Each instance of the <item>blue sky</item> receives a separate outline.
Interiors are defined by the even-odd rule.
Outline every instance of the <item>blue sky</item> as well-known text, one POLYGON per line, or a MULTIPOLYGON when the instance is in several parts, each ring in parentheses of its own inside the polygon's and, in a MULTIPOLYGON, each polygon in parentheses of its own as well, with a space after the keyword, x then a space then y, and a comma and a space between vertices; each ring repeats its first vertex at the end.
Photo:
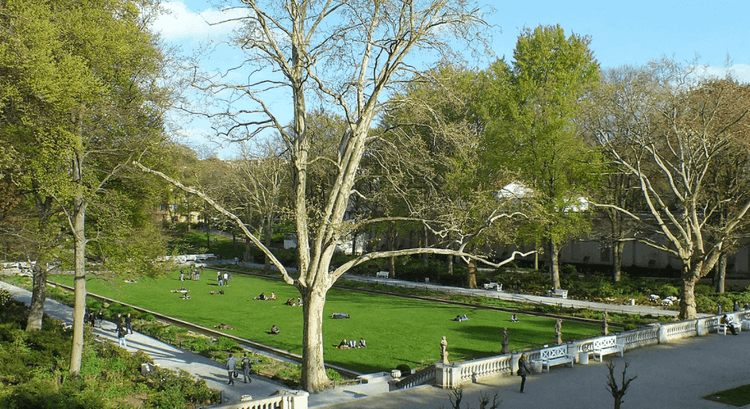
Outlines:
MULTIPOLYGON (((518 35, 523 27, 560 24, 565 31, 592 37, 590 46, 603 69, 626 65, 641 65, 664 56, 680 61, 694 61, 706 65, 713 74, 722 75, 728 56, 732 64, 731 69, 735 77, 745 82, 750 82, 750 7, 750 1, 675 1, 671 0, 614 2, 602 1, 528 1, 486 2, 497 10, 486 19, 493 27, 492 48, 496 56, 511 59, 518 35)), ((231 27, 226 25, 210 26, 205 21, 215 22, 227 18, 226 14, 219 11, 206 0, 185 0, 181 2, 164 2, 165 7, 172 13, 155 21, 154 29, 161 33, 167 44, 181 45, 183 52, 190 53, 192 47, 206 41, 219 42, 226 39, 231 27)), ((212 151, 224 158, 233 157, 233 148, 219 147, 208 142, 208 126, 197 121, 186 128, 185 133, 189 135, 188 144, 199 147, 202 154, 212 151)), ((211 61, 230 61, 238 56, 227 51, 216 56, 211 61)))

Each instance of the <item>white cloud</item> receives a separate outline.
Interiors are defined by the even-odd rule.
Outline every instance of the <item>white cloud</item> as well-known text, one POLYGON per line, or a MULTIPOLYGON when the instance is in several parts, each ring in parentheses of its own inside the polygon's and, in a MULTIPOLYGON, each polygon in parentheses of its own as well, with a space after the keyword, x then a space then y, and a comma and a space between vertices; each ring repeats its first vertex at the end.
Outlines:
POLYGON ((722 78, 726 77, 728 73, 735 79, 741 83, 750 84, 750 65, 744 64, 736 64, 738 65, 733 65, 727 68, 726 67, 704 66, 698 67, 698 75, 702 77, 704 76, 722 78))
POLYGON ((226 35, 239 26, 238 21, 231 21, 221 24, 217 23, 249 15, 247 9, 231 8, 220 10, 209 9, 199 12, 192 11, 182 2, 173 1, 162 3, 162 7, 167 11, 155 20, 152 27, 155 32, 160 33, 165 41, 178 41, 193 38, 203 38, 216 36, 226 39, 226 35))

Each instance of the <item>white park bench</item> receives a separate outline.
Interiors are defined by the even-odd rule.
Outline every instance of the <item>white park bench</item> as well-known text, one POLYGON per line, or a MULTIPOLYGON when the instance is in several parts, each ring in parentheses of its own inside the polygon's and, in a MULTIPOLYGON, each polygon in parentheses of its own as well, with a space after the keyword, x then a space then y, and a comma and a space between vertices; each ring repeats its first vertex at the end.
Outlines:
POLYGON ((548 373, 549 371, 549 367, 562 364, 569 364, 572 368, 574 361, 574 356, 568 354, 568 345, 560 345, 540 350, 540 357, 532 362, 541 362, 544 368, 545 366, 548 373))
POLYGON ((609 336, 598 338, 593 341, 592 350, 593 358, 601 362, 604 356, 609 354, 618 353, 621 358, 624 353, 624 339, 622 342, 618 342, 617 337, 613 335, 614 336, 609 336))
POLYGON ((564 289, 554 289, 548 291, 548 295, 552 297, 559 297, 567 300, 568 290, 564 289))
POLYGON ((491 283, 484 284, 484 289, 489 290, 503 291, 502 290, 502 284, 500 284, 493 282, 489 282, 491 283))
POLYGON ((379 278, 388 278, 389 276, 389 272, 387 271, 379 271, 376 273, 376 277, 379 278))
POLYGON ((718 317, 716 321, 717 329, 717 333, 721 333, 725 336, 728 328, 728 325, 733 325, 738 333, 742 331, 742 326, 734 321, 734 317, 732 316, 728 316, 728 320, 727 318, 728 323, 721 323, 721 317, 718 317))

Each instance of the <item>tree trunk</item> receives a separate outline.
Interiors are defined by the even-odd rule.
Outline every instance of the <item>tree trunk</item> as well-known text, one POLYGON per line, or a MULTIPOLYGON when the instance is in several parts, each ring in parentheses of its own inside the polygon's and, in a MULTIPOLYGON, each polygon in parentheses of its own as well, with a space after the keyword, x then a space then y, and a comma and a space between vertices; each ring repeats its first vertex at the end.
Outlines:
MULTIPOLYGON (((210 235, 210 221, 209 216, 207 210, 204 217, 204 221, 206 226, 206 231, 207 247, 210 251, 211 246, 210 235)), ((204 210, 205 212, 205 208, 204 206, 204 210)), ((203 205, 206 206, 208 205, 203 205)))
POLYGON ((84 317, 86 305, 85 254, 86 243, 85 230, 85 215, 86 205, 82 196, 78 195, 74 200, 74 223, 73 230, 74 244, 74 290, 73 335, 70 365, 69 373, 77 377, 81 369, 84 338, 84 317))
POLYGON ((303 338, 303 356, 301 374, 301 388, 306 391, 312 393, 320 392, 330 387, 331 383, 325 372, 323 347, 324 349, 322 325, 324 308, 326 299, 326 291, 319 289, 313 289, 310 291, 300 291, 303 298, 303 315, 304 319, 303 338))
POLYGON ((697 313, 695 296, 694 293, 695 285, 698 280, 697 278, 686 278, 688 273, 683 273, 682 287, 680 301, 680 311, 679 318, 682 320, 686 320, 695 319, 697 313))
POLYGON ((616 241, 613 246, 613 266, 612 264, 613 281, 616 283, 621 280, 622 270, 622 257, 624 246, 624 242, 616 241))
MULTIPOLYGON (((427 248, 428 244, 428 231, 426 227, 423 227, 422 232, 423 233, 421 247, 427 248)), ((422 258, 422 262, 424 267, 428 267, 428 254, 424 252, 421 256, 422 258)))
MULTIPOLYGON (((454 256, 452 255, 448 255, 447 257, 447 261, 448 265, 447 268, 448 274, 452 276, 454 273, 454 256)), ((452 241, 450 244, 450 249, 453 250, 454 248, 454 244, 452 241)))
POLYGON ((726 293, 725 292, 726 269, 727 265, 727 254, 721 254, 718 264, 718 278, 716 284, 716 292, 720 294, 726 293))
POLYGON ((252 243, 250 239, 249 238, 245 238, 245 248, 244 253, 242 257, 245 261, 246 262, 251 262, 253 261, 250 256, 251 254, 251 247, 252 243))
MULTIPOLYGON (((271 217, 267 217, 264 226, 264 243, 267 248, 271 249, 272 239, 272 221, 271 217)), ((272 265, 271 260, 267 254, 264 258, 264 270, 270 271, 272 265)))
POLYGON ((550 240, 549 245, 549 250, 550 268, 551 278, 553 289, 561 289, 559 267, 559 252, 560 250, 557 244, 554 240, 550 240))
POLYGON ((468 288, 473 289, 477 288, 476 277, 476 271, 477 271, 475 262, 474 260, 470 260, 468 264, 467 273, 468 277, 468 288))
POLYGON ((27 324, 26 331, 40 330, 42 327, 44 308, 46 297, 46 292, 47 272, 46 263, 41 257, 36 260, 36 263, 33 268, 33 283, 32 296, 27 324))

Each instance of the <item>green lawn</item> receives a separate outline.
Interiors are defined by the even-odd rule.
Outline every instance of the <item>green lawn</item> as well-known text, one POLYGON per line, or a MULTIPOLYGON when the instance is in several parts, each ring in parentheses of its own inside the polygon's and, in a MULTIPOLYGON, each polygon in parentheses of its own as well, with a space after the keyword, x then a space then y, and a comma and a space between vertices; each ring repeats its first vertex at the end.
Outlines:
MULTIPOLYGON (((440 337, 447 336, 451 362, 495 355, 501 349, 503 326, 508 328, 511 349, 523 349, 554 341, 554 319, 532 316, 519 316, 521 323, 510 323, 510 313, 381 295, 334 289, 329 292, 325 309, 327 318, 334 312, 349 313, 352 319, 339 320, 328 318, 324 320, 325 361, 364 373, 388 370, 404 363, 414 367, 439 361, 440 337), (368 348, 344 350, 334 348, 343 338, 356 339, 367 339, 368 348), (458 314, 466 314, 470 321, 458 322, 452 321, 458 314)), ((292 352, 302 354, 302 308, 283 305, 286 299, 298 297, 298 290, 279 281, 235 274, 228 286, 218 288, 215 271, 207 269, 199 281, 179 282, 179 273, 157 280, 145 278, 134 284, 101 282, 93 279, 87 282, 87 291, 208 327, 224 323, 236 328, 227 333, 292 352), (279 298, 275 301, 256 301, 252 298, 263 292, 269 294, 273 291, 279 298), (190 292, 191 300, 182 300, 180 294, 170 293, 170 289, 179 289, 183 284, 190 292), (281 329, 280 335, 267 334, 274 323, 281 329), (225 289, 225 295, 210 295, 221 288, 225 289)), ((598 335, 599 326, 566 321, 563 325, 563 338, 568 341, 598 335)), ((54 276, 51 280, 71 285, 71 276, 54 276)))
POLYGON ((729 404, 740 407, 750 404, 750 384, 714 393, 704 397, 706 399, 727 404, 729 404))

